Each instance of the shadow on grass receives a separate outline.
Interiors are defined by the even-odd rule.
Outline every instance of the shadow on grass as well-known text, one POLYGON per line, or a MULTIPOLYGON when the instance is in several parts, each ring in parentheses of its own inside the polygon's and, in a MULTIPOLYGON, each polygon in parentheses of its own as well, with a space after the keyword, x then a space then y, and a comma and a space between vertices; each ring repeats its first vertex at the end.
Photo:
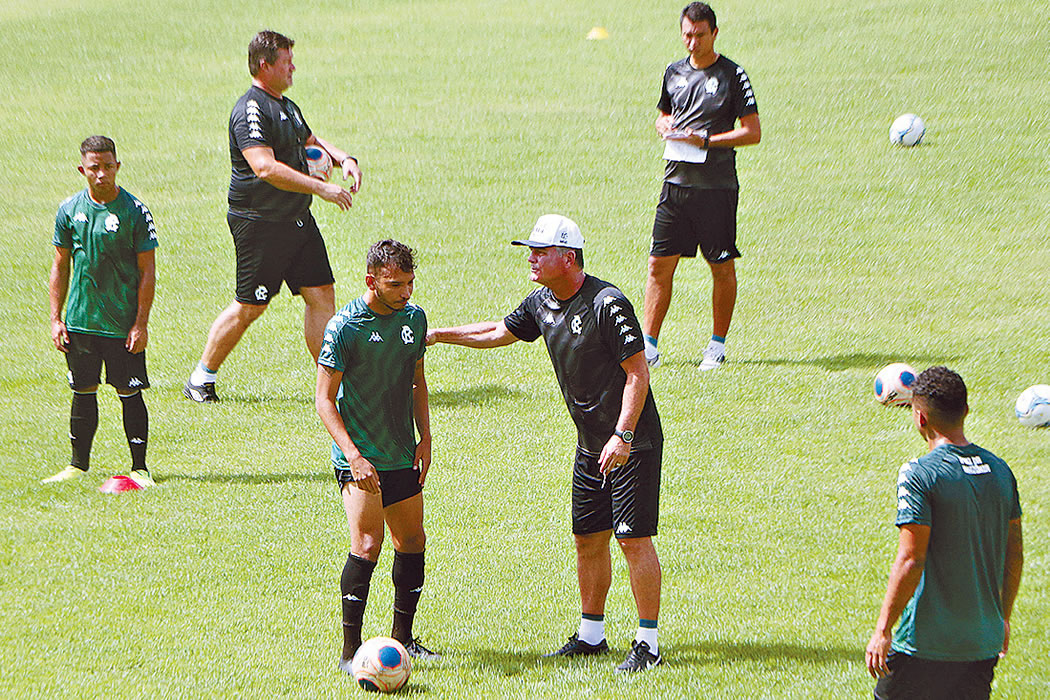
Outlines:
POLYGON ((524 391, 495 384, 485 384, 470 388, 451 391, 430 391, 429 396, 430 407, 456 407, 488 404, 527 396, 524 391))
POLYGON ((804 365, 815 366, 831 371, 869 368, 874 371, 892 362, 904 362, 921 371, 934 364, 952 364, 961 358, 954 356, 934 356, 926 354, 916 355, 891 355, 880 353, 853 353, 842 355, 834 355, 825 357, 792 359, 748 359, 733 361, 734 364, 749 365, 786 365, 791 366, 804 365))
POLYGON ((335 478, 330 470, 323 473, 295 473, 229 474, 214 473, 195 475, 187 475, 173 474, 154 477, 158 484, 182 481, 212 483, 274 484, 301 481, 309 481, 313 482, 328 481, 335 485, 335 478))
MULTIPOLYGON (((673 666, 696 666, 753 660, 757 662, 788 661, 812 664, 832 664, 863 661, 863 649, 839 647, 813 647, 784 643, 711 641, 692 644, 674 644, 660 645, 667 664, 673 666)), ((469 655, 474 663, 484 669, 506 676, 515 676, 539 666, 564 664, 567 659, 546 659, 535 653, 515 652, 479 649, 469 655)), ((613 649, 610 654, 600 657, 618 663, 626 649, 613 649)))

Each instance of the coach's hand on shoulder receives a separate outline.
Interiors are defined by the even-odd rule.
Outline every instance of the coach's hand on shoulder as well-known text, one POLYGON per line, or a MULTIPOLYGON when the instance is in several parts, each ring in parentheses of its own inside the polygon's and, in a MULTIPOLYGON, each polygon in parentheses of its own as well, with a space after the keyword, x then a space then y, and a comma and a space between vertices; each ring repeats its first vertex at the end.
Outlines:
POLYGON ((146 326, 135 325, 130 330, 125 342, 125 346, 128 351, 133 354, 141 353, 145 350, 148 340, 148 332, 146 326))
POLYGON ((380 493, 380 488, 378 475, 373 465, 366 459, 362 455, 350 460, 350 468, 354 478, 354 485, 368 493, 376 494, 380 493))
POLYGON ((64 353, 68 353, 68 348, 69 338, 67 328, 63 321, 59 320, 51 320, 51 335, 53 343, 58 350, 64 353))
POLYGON ((325 200, 335 204, 344 210, 348 210, 352 205, 352 197, 351 192, 334 183, 328 183, 320 182, 321 190, 318 194, 325 200))

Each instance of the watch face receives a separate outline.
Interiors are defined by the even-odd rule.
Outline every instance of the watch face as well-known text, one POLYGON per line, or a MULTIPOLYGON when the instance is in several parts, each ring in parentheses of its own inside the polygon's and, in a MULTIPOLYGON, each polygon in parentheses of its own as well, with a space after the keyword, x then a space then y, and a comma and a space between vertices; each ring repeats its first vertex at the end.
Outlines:
POLYGON ((619 433, 622 440, 626 443, 630 443, 633 441, 634 435, 633 431, 626 430, 619 433))

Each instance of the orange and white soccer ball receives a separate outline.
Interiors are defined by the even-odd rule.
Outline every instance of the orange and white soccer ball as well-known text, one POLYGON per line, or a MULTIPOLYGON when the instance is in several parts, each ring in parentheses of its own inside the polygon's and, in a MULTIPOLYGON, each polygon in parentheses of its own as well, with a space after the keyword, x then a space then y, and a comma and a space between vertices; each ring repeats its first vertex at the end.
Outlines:
POLYGON ((395 639, 386 637, 375 637, 363 643, 354 656, 351 665, 352 675, 359 685, 366 690, 382 692, 394 692, 403 687, 411 674, 411 659, 404 646, 395 639))
POLYGON ((324 149, 314 145, 310 145, 305 148, 307 159, 307 164, 310 176, 320 179, 324 181, 328 181, 332 170, 332 161, 330 156, 324 149))

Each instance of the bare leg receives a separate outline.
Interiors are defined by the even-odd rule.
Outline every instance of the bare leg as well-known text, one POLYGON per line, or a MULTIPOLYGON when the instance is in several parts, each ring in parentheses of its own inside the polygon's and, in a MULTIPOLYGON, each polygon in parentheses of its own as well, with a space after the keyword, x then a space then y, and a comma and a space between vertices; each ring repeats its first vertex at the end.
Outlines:
POLYGON ((378 560, 384 536, 384 518, 381 495, 368 493, 350 483, 343 485, 342 495, 351 537, 351 554, 374 562, 378 560))
POLYGON ((709 263, 711 269, 713 282, 712 288, 713 334, 725 338, 729 329, 735 305, 737 294, 737 283, 734 261, 731 259, 725 262, 717 263, 709 263))
POLYGON ((642 328, 644 334, 654 338, 658 338, 664 319, 668 310, 672 295, 673 278, 680 256, 673 255, 661 257, 650 257, 648 263, 648 270, 643 307, 644 311, 642 328))
POLYGON ((298 291, 306 304, 304 314, 304 338, 308 349, 316 363, 322 346, 325 326, 335 313, 335 300, 334 285, 330 284, 319 287, 303 287, 298 291))
POLYGON ((640 538, 619 539, 618 542, 625 556, 628 566, 631 586, 640 619, 657 620, 659 615, 662 573, 655 548, 650 537, 640 538))
POLYGON ((201 358, 201 363, 210 370, 217 371, 238 342, 249 325, 262 315, 266 309, 267 305, 249 305, 234 301, 220 313, 211 326, 205 348, 201 358))
POLYGON ((581 600, 581 610, 583 614, 596 615, 603 615, 607 596, 611 583, 611 557, 609 547, 611 529, 597 533, 575 536, 578 578, 581 600))
POLYGON ((423 501, 422 492, 409 498, 394 504, 385 509, 384 515, 396 551, 404 553, 416 553, 424 551, 426 538, 423 526, 423 501))

